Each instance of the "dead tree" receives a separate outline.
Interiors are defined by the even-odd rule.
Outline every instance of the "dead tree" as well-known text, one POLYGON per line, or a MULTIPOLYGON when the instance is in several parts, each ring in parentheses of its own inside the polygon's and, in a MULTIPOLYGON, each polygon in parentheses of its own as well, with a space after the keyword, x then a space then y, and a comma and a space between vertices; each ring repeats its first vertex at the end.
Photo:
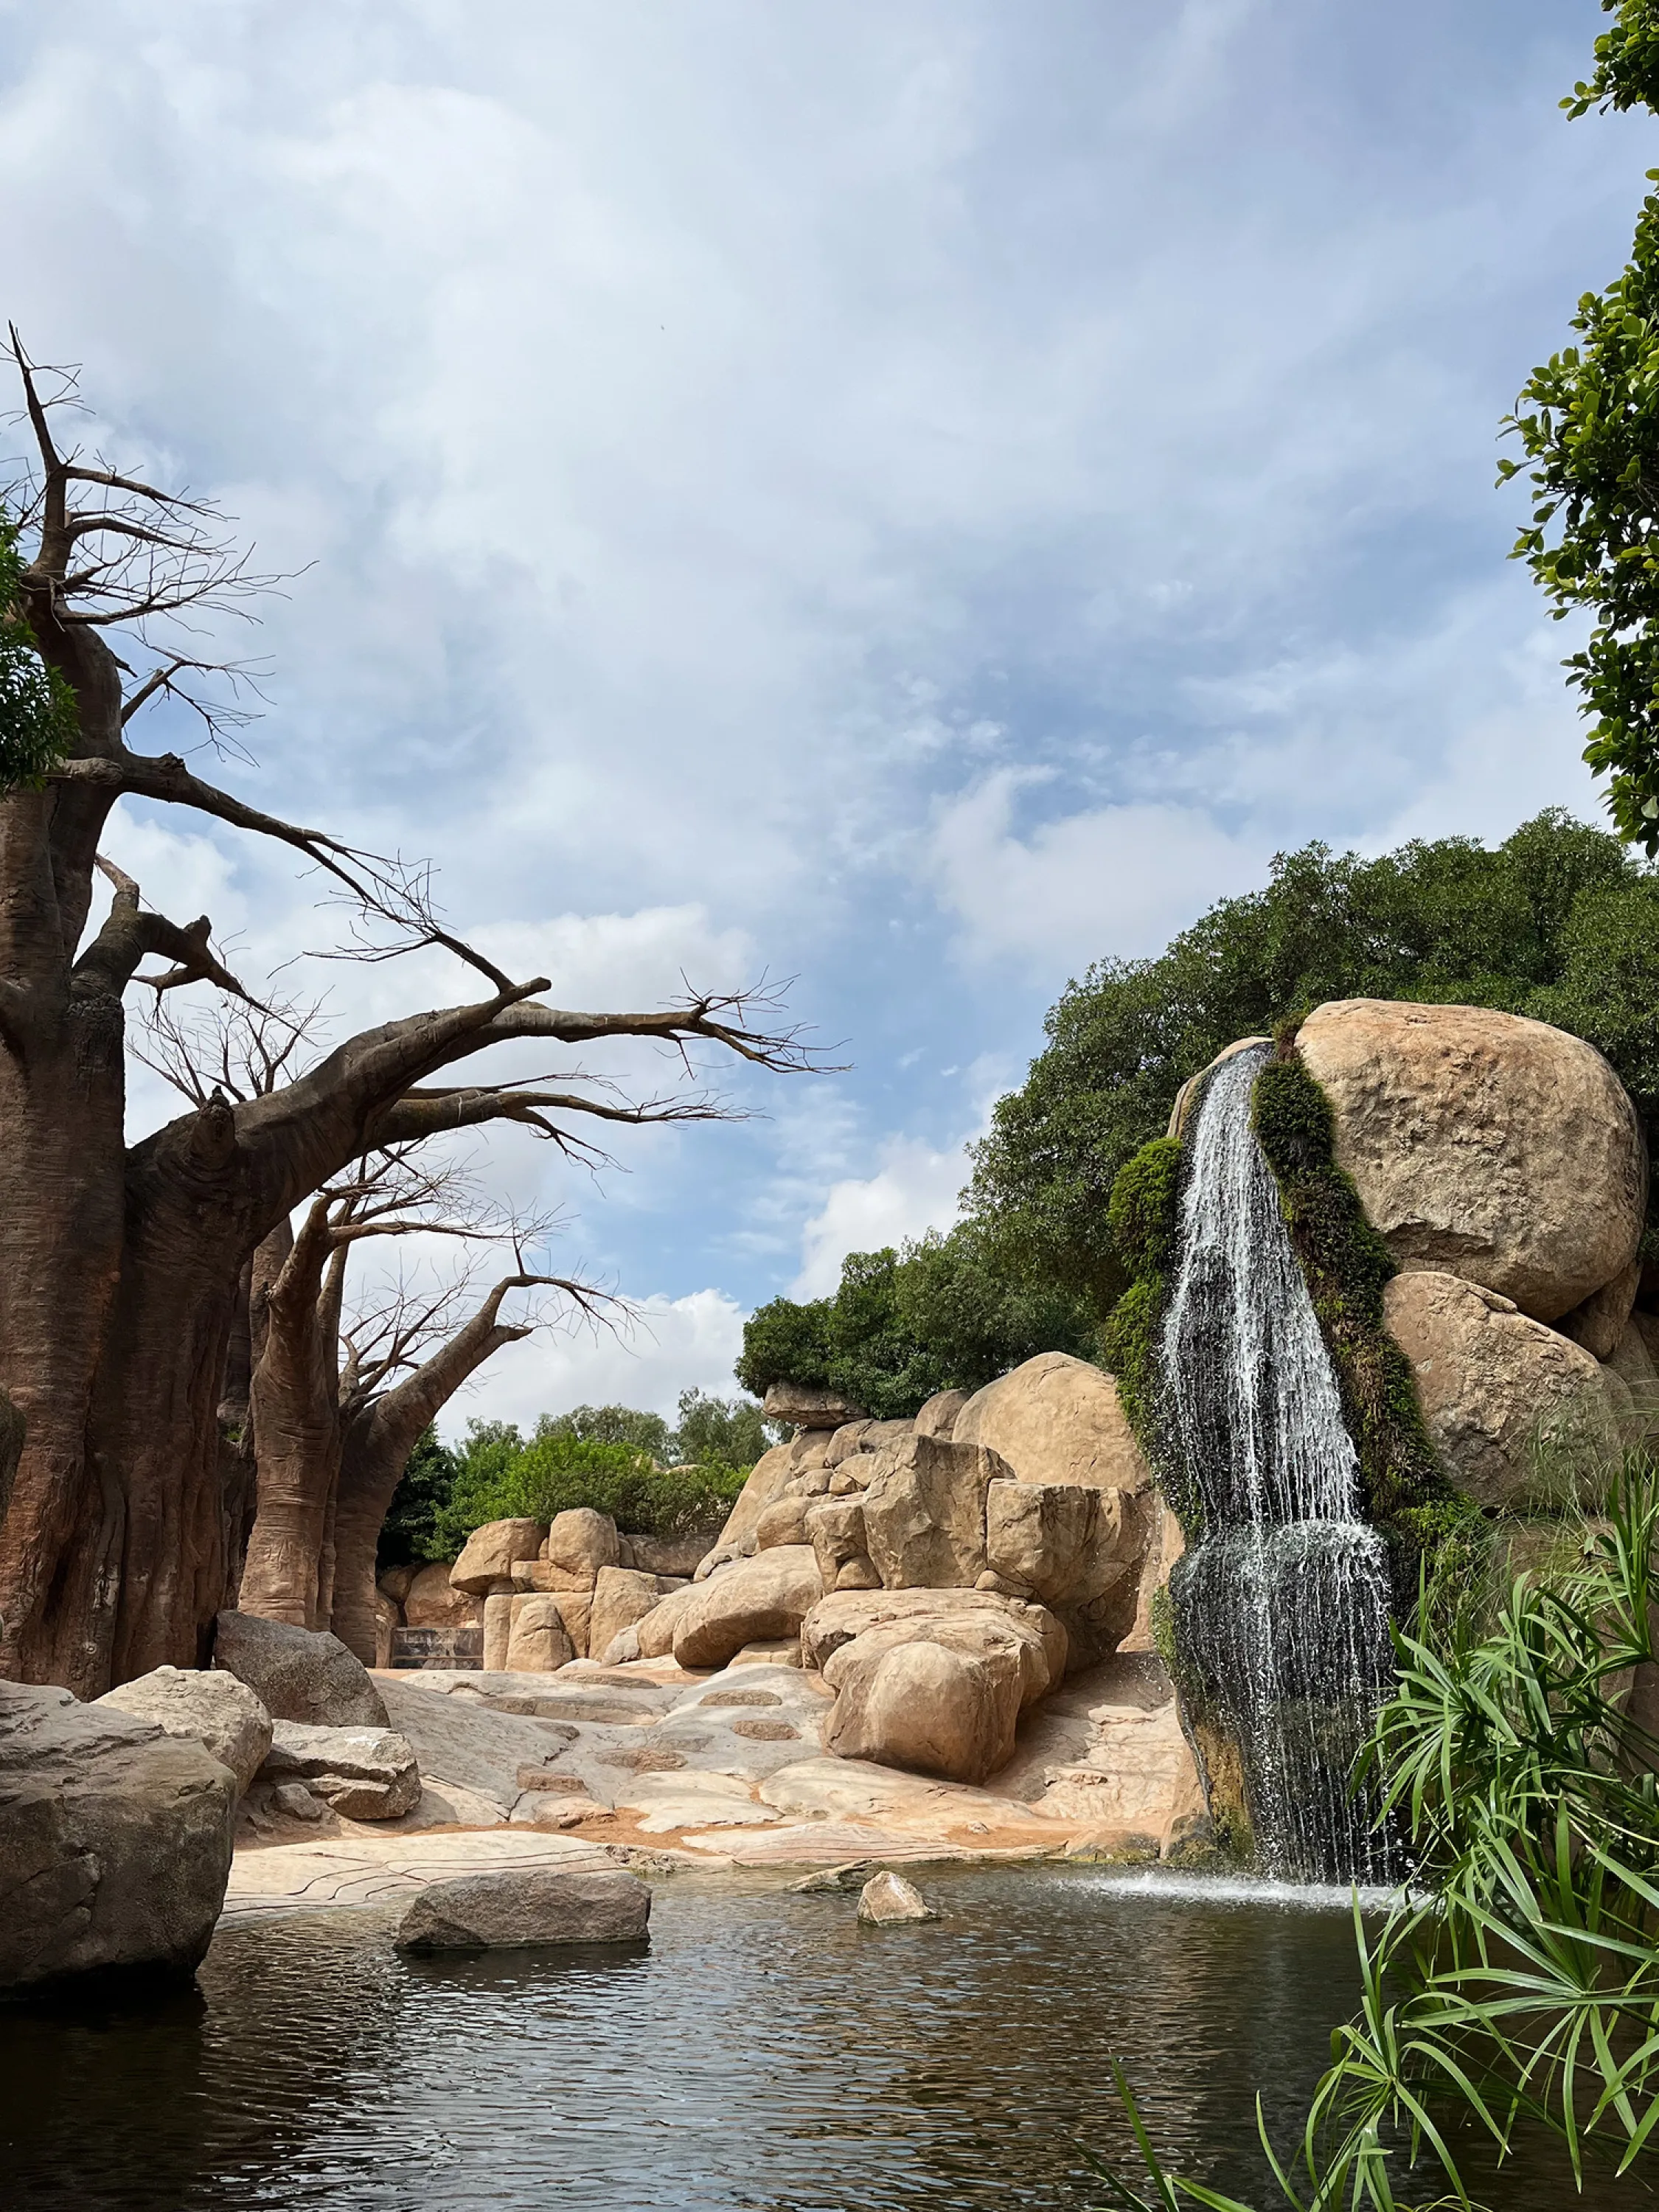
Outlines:
POLYGON ((167 618, 227 605, 256 581, 227 550, 211 509, 60 445, 52 412, 73 390, 48 391, 12 338, 34 455, 33 482, 16 499, 26 557, 18 605, 3 610, 73 694, 75 728, 64 756, 40 782, 0 796, 0 1383, 26 1425, 14 1490, 0 1534, 0 1672, 90 1694, 163 1663, 199 1665, 226 1582, 226 1524, 217 1414, 240 1282, 261 1243, 301 1204, 363 1153, 447 1129, 514 1120, 576 1150, 575 1116, 634 1123, 717 1115, 719 1103, 699 1096, 631 1101, 599 1086, 579 1067, 556 1089, 434 1082, 497 1042, 536 1038, 580 1050, 617 1039, 653 1039, 683 1059, 701 1043, 765 1068, 799 1068, 806 1055, 762 996, 693 996, 656 1012, 569 1012, 544 1003, 546 979, 514 980, 447 929, 434 914, 425 875, 261 811, 197 775, 179 755, 140 753, 127 743, 128 723, 145 702, 172 695, 213 712, 191 684, 201 659, 164 648, 167 618), (217 1088, 167 1127, 129 1149, 125 1139, 125 994, 149 957, 170 964, 146 979, 160 992, 199 982, 234 996, 241 988, 211 951, 207 918, 181 925, 146 908, 137 885, 118 879, 107 921, 86 939, 101 836, 112 807, 130 795, 177 807, 291 848, 354 902, 374 954, 400 945, 443 945, 484 979, 482 995, 366 1030, 269 1092, 237 1101, 217 1088))

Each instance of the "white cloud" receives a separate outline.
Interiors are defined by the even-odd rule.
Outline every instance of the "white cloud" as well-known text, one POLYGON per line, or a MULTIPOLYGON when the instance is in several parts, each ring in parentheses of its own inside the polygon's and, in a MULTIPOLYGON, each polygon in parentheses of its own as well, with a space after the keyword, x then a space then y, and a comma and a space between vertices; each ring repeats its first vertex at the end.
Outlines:
POLYGON ((918 1237, 929 1228, 949 1229, 958 1217, 958 1194, 969 1175, 963 1146, 937 1151, 913 1139, 895 1135, 880 1143, 880 1167, 869 1177, 842 1179, 831 1185, 820 1211, 805 1224, 802 1234, 802 1267, 788 1293, 798 1298, 817 1297, 835 1291, 843 1260, 848 1252, 875 1250, 918 1237))

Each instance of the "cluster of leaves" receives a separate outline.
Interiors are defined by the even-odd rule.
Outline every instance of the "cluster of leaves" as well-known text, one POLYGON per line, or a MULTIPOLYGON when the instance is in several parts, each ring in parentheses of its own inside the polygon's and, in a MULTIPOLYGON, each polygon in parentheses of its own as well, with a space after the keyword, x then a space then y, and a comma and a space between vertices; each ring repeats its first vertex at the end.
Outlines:
POLYGON ((1061 1289, 1012 1281, 997 1268, 982 1237, 960 1227, 944 1236, 935 1232, 901 1248, 848 1255, 835 1296, 802 1304, 781 1297, 760 1308, 747 1323, 736 1378, 747 1389, 761 1395, 775 1381, 831 1387, 878 1419, 908 1418, 938 1390, 977 1389, 1041 1352, 1059 1351, 1091 1358, 1097 1346, 1091 1316, 1080 1299, 1061 1289))
POLYGON ((1102 1330, 1104 1362, 1116 1381, 1120 1402, 1190 1543, 1202 1533, 1203 1514, 1198 1490, 1165 1448, 1158 1412, 1159 1342, 1171 1262, 1177 1245, 1184 1147, 1176 1138, 1158 1138, 1144 1146, 1119 1170, 1109 1204, 1108 1220, 1115 1247, 1133 1276, 1102 1330))
POLYGON ((518 1516, 549 1521, 556 1511, 583 1506, 609 1513, 629 1532, 670 1535, 722 1520, 753 1465, 777 1437, 753 1401, 724 1399, 692 1389, 681 1393, 674 1429, 657 1414, 617 1405, 580 1407, 541 1419, 528 1440, 511 1423, 473 1421, 459 1449, 449 1450, 429 1429, 416 1443, 384 1524, 379 1553, 380 1567, 456 1558, 468 1534, 488 1521, 518 1516))
POLYGON ((1068 988, 1047 1019, 1048 1042, 1022 1087, 998 1102, 990 1133, 975 1150, 969 1224, 991 1271, 1012 1282, 1063 1287, 1103 1319, 1138 1270, 1110 1224, 1110 1197, 1118 1172, 1145 1143, 1163 1135, 1179 1086, 1225 1045, 1335 998, 1365 996, 1485 1005, 1530 1015, 1587 1037, 1607 1055, 1659 1139, 1659 878, 1636 861, 1618 838, 1552 811, 1525 824, 1494 850, 1464 838, 1413 843, 1376 860, 1334 854, 1319 843, 1277 859, 1265 890, 1219 902, 1152 960, 1103 962, 1068 988))
POLYGON ((18 548, 18 527, 0 516, 0 794, 16 788, 38 788, 71 750, 78 726, 74 691, 64 678, 46 665, 36 648, 22 609, 23 563, 18 548))
MULTIPOLYGON (((1620 1470, 1602 1516, 1585 1522, 1565 1565, 1513 1579, 1486 1610, 1397 1636, 1399 1690, 1378 1717, 1369 1753, 1389 1814, 1406 1826, 1415 1856, 1414 1877, 1374 1943, 1355 1912, 1364 1993, 1360 2015, 1333 2035, 1334 2063, 1320 2080, 1297 2152, 1282 2160, 1262 2136, 1285 2203, 1312 2212, 1347 2206, 1395 2212, 1395 2182, 1427 2166, 1447 2188, 1436 2202, 1471 2206, 1457 2155, 1472 2130, 1491 2156, 1513 2155, 1522 2130, 1546 2130, 1563 2145, 1576 2180, 1600 2154, 1621 2174, 1648 2164, 1659 2119, 1659 1738, 1653 1735, 1659 1468, 1638 1457, 1620 1470)), ((1115 2202, 1142 2212, 1192 2203, 1221 2212, 1248 2212, 1239 2201, 1164 2171, 1120 2076, 1157 2194, 1148 2199, 1113 2179, 1115 2202)))

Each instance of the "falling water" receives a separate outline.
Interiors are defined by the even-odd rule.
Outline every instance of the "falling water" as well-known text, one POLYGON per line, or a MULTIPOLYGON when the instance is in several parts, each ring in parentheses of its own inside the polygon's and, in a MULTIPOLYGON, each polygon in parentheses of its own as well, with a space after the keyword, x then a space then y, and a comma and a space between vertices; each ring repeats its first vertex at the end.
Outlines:
POLYGON ((1203 1498, 1206 1533, 1171 1578, 1181 1644, 1240 1752, 1258 1856, 1270 1873, 1297 1878, 1385 1879, 1389 1872, 1387 1839, 1374 1829, 1372 1807, 1349 1789, 1354 1755, 1392 1670, 1385 1547, 1358 1512, 1358 1459, 1343 1419, 1335 1377, 1280 1208, 1278 1186, 1250 1126, 1251 1091, 1273 1048, 1250 1046, 1214 1071, 1198 1113, 1182 1209, 1179 1270, 1164 1325, 1163 1352, 1170 1442, 1203 1498))

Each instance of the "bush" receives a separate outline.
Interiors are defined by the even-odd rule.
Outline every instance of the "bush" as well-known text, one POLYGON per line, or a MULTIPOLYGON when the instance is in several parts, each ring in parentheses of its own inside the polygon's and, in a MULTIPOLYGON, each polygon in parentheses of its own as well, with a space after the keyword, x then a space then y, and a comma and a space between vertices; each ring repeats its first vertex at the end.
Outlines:
POLYGON ((434 1428, 428 1427, 416 1441, 383 1524, 377 1552, 377 1570, 453 1557, 439 1532, 438 1522, 449 1499, 459 1466, 458 1457, 441 1444, 434 1428))
POLYGON ((746 1479, 747 1470, 714 1464, 664 1472, 647 1452, 625 1443, 605 1443, 580 1437, 545 1419, 528 1442, 509 1425, 473 1423, 460 1452, 453 1485, 435 1522, 441 1557, 455 1558, 471 1531, 490 1521, 520 1516, 549 1522, 558 1512, 586 1506, 611 1516, 623 1530, 660 1536, 682 1533, 722 1521, 746 1479))

